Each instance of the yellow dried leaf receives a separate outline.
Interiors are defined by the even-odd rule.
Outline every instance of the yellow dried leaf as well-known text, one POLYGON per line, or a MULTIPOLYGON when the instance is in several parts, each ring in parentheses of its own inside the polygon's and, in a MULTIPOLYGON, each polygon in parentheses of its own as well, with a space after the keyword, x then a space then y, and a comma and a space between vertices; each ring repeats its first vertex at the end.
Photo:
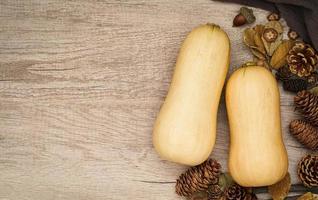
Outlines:
POLYGON ((248 28, 244 30, 243 36, 243 40, 246 45, 251 48, 251 47, 255 47, 253 48, 257 47, 255 45, 254 39, 255 31, 253 29, 249 28, 248 28))
POLYGON ((257 49, 264 54, 266 54, 265 47, 263 42, 261 38, 262 38, 262 36, 265 26, 263 25, 257 25, 253 28, 256 34, 254 36, 254 40, 256 45, 260 48, 257 49))
POLYGON ((257 50, 260 52, 265 55, 266 54, 265 47, 261 38, 261 34, 257 34, 257 32, 254 36, 254 42, 256 47, 257 45, 257 50))
POLYGON ((290 175, 288 172, 285 177, 282 180, 275 184, 270 186, 268 186, 268 190, 271 195, 272 196, 274 200, 283 200, 288 194, 291 186, 291 182, 290 175))
POLYGON ((261 37, 262 33, 260 31, 262 30, 263 26, 261 25, 257 25, 256 27, 252 28, 248 28, 244 30, 243 40, 246 45, 247 46, 248 46, 253 54, 260 59, 265 59, 265 57, 266 51, 263 43, 261 37), (257 32, 255 31, 256 29, 257 31, 257 32))
POLYGON ((283 66, 287 63, 286 58, 287 55, 289 51, 292 47, 294 43, 294 41, 290 40, 284 40, 277 48, 274 52, 272 57, 270 61, 270 63, 271 67, 277 70, 278 69, 283 66))
POLYGON ((264 67, 270 71, 272 72, 271 68, 270 67, 270 66, 266 60, 264 62, 264 67))
POLYGON ((234 181, 230 174, 226 172, 227 173, 223 173, 220 175, 218 184, 221 188, 223 190, 233 185, 234 183, 234 181))
POLYGON ((318 95, 318 86, 315 87, 309 90, 311 93, 318 95))
POLYGON ((253 28, 256 33, 261 36, 263 33, 265 26, 263 25, 259 25, 261 24, 257 25, 253 28))
POLYGON ((283 27, 279 21, 272 21, 268 22, 266 25, 265 23, 265 28, 272 28, 276 30, 279 34, 283 33, 283 27))
POLYGON ((256 49, 250 48, 252 49, 250 49, 253 55, 259 59, 264 60, 265 60, 265 55, 261 53, 261 52, 256 49))
POLYGON ((296 199, 299 200, 313 200, 314 198, 312 193, 310 192, 308 192, 306 193, 300 197, 296 199))
MULTIPOLYGON (((264 38, 262 34, 262 40, 265 47, 266 51, 269 56, 272 56, 277 47, 279 46, 282 40, 283 34, 282 36, 283 31, 283 27, 280 22, 276 21, 269 21, 265 26, 263 30, 264 32, 264 29, 268 29, 271 28, 276 30, 278 34, 277 39, 273 42, 267 42, 264 38)), ((263 35, 263 32, 262 33, 263 35)))

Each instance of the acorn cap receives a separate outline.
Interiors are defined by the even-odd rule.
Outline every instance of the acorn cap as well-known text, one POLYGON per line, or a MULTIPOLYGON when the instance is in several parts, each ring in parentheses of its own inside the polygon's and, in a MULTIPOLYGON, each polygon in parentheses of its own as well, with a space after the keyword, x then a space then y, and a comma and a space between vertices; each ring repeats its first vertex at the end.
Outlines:
POLYGON ((240 14, 242 14, 246 19, 248 24, 255 22, 256 19, 253 13, 253 10, 246 7, 241 7, 240 10, 240 14))

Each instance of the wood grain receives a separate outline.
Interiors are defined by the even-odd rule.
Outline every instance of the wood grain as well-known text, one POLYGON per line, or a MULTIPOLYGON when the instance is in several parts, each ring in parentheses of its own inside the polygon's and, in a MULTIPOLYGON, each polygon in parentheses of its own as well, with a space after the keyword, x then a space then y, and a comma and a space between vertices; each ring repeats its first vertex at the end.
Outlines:
MULTIPOLYGON (((167 92, 179 47, 188 32, 196 26, 209 22, 218 23, 228 33, 232 43, 231 72, 238 66, 251 59, 251 55, 241 42, 243 28, 232 28, 232 20, 240 6, 204 0, 173 1, 165 0, 38 0, 0 0, 0 175, 0 200, 85 199, 106 199, 110 200, 127 199, 181 199, 174 194, 174 181, 187 167, 161 160, 154 151, 151 137, 154 120, 167 92)), ((292 95, 281 90, 281 105, 284 140, 288 150, 293 184, 298 182, 295 171, 297 161, 307 151, 288 134, 288 125, 291 120, 298 117, 293 108, 292 95)), ((226 171, 227 150, 229 142, 227 120, 223 98, 218 117, 218 132, 216 145, 211 156, 219 160, 226 171)), ((266 22, 267 12, 255 8, 258 23, 266 22)))

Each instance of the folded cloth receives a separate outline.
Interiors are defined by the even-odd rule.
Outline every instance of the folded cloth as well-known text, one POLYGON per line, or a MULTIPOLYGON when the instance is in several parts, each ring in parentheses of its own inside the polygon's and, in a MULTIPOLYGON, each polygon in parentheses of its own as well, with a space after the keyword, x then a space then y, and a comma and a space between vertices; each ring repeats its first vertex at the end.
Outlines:
POLYGON ((279 13, 281 17, 285 19, 287 23, 290 28, 298 33, 305 42, 310 43, 318 50, 318 0, 215 0, 218 1, 227 2, 231 2, 245 5, 253 7, 261 8, 269 11, 279 13))

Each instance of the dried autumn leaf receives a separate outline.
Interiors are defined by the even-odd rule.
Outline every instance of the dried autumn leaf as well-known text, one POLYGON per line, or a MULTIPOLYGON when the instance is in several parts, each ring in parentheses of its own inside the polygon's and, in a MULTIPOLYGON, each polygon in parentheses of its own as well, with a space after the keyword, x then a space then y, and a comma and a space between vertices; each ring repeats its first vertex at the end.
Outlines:
POLYGON ((279 46, 282 41, 282 36, 283 38, 282 32, 283 34, 283 28, 280 22, 276 21, 271 21, 266 24, 265 24, 262 35, 262 40, 265 47, 266 51, 269 56, 272 56, 277 47, 279 46), (271 41, 269 42, 265 39, 263 34, 265 29, 273 29, 278 33, 277 37, 275 41, 271 41))
POLYGON ((261 34, 263 33, 265 26, 260 24, 258 25, 257 25, 253 28, 255 32, 259 35, 263 35, 261 34))
POLYGON ((285 177, 282 180, 275 184, 270 186, 268 186, 268 190, 271 195, 272 196, 274 200, 282 200, 287 196, 291 186, 291 182, 290 175, 288 172, 285 177))
POLYGON ((264 67, 270 71, 272 71, 270 66, 266 60, 264 62, 264 67))
MULTIPOLYGON (((248 28, 244 30, 243 42, 244 40, 245 45, 252 49, 256 49, 263 54, 265 54, 265 48, 261 38, 261 34, 260 34, 253 29, 252 28, 248 28)), ((261 25, 256 25, 259 26, 261 25)))
POLYGON ((315 87, 309 90, 311 93, 318 95, 318 86, 315 87))
POLYGON ((262 37, 262 33, 264 26, 260 25, 258 25, 253 28, 248 28, 244 30, 244 34, 243 39, 244 43, 249 47, 253 55, 259 59, 260 59, 264 60, 266 56, 266 51, 263 42, 261 38, 262 37))
POLYGON ((261 52, 256 49, 251 48, 250 51, 251 49, 252 54, 256 57, 261 60, 265 60, 265 55, 261 53, 261 52))
POLYGON ((255 31, 254 38, 254 42, 257 47, 258 50, 265 55, 266 53, 264 44, 261 38, 264 30, 264 25, 257 25, 252 29, 255 31))
POLYGON ((243 40, 246 45, 251 48, 254 47, 252 48, 256 48, 256 46, 254 40, 255 31, 251 28, 248 28, 244 30, 243 36, 243 40))
POLYGON ((308 192, 306 193, 300 197, 296 199, 299 200, 313 200, 314 198, 312 193, 310 192, 308 192))
POLYGON ((270 63, 271 67, 277 70, 281 67, 285 65, 287 62, 286 57, 289 51, 292 47, 294 43, 294 41, 290 40, 283 40, 282 42, 277 48, 274 52, 272 57, 270 61, 270 63))
POLYGON ((255 46, 256 46, 258 51, 265 55, 266 54, 265 47, 261 38, 261 34, 255 33, 254 36, 254 40, 255 46))
POLYGON ((271 21, 265 24, 265 28, 272 28, 276 30, 279 34, 283 33, 283 27, 279 21, 271 21))
POLYGON ((223 173, 220 175, 218 185, 222 188, 220 189, 224 190, 229 187, 233 185, 234 183, 234 181, 230 174, 226 172, 227 173, 223 173))

